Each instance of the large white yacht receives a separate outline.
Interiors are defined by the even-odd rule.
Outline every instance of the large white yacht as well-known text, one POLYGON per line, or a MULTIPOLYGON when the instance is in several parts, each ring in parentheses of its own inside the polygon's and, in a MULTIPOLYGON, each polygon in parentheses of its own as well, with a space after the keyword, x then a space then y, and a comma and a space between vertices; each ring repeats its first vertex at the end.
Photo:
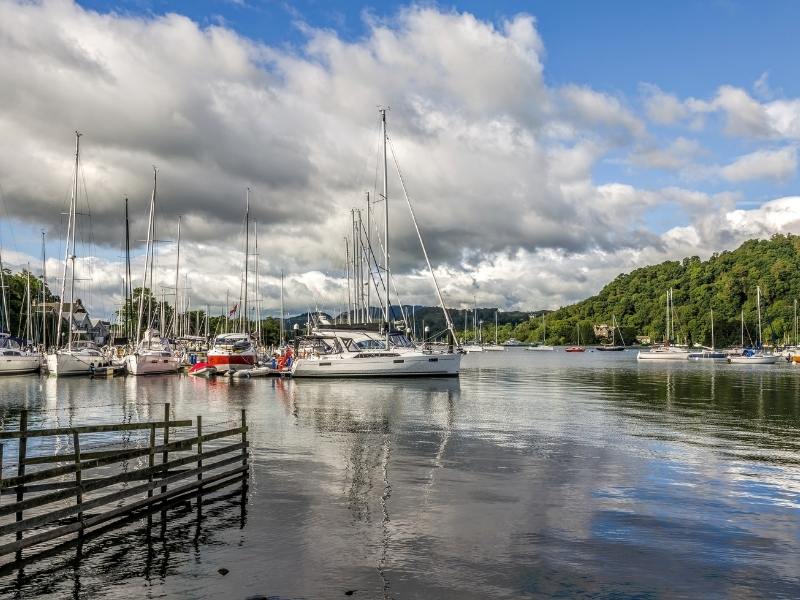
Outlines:
POLYGON ((459 374, 461 354, 452 352, 438 352, 425 348, 418 348, 400 331, 390 331, 387 335, 378 331, 377 323, 371 332, 367 324, 350 327, 342 326, 323 326, 309 335, 298 338, 297 347, 291 373, 293 377, 382 377, 413 376, 455 376, 459 374))
POLYGON ((37 372, 41 366, 41 358, 39 354, 26 351, 22 349, 18 341, 10 336, 8 333, 0 333, 0 375, 20 374, 37 372))

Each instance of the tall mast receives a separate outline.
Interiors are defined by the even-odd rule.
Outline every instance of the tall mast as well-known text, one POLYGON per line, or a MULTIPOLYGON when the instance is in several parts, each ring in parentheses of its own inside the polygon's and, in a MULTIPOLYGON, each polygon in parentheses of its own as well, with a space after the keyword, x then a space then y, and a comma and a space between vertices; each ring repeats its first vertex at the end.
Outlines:
POLYGON ((261 313, 259 287, 259 259, 258 244, 257 221, 254 221, 254 243, 255 265, 255 296, 256 328, 258 344, 261 344, 262 339, 261 336, 261 313))
POLYGON ((243 310, 241 314, 242 333, 249 333, 248 310, 248 278, 249 256, 249 200, 250 188, 247 186, 246 193, 245 233, 245 254, 244 277, 244 290, 242 302, 242 306, 243 310))
POLYGON ((795 348, 798 344, 798 326, 797 303, 797 298, 794 301, 794 337, 795 343, 794 341, 795 348))
POLYGON ((494 340, 495 347, 498 343, 498 310, 496 310, 495 317, 495 342, 494 340))
MULTIPOLYGON (((70 210, 70 218, 72 222, 71 232, 67 246, 69 255, 69 259, 72 263, 71 268, 70 293, 70 311, 68 323, 68 333, 67 337, 68 341, 67 349, 72 350, 72 326, 74 307, 75 258, 75 237, 78 190, 79 174, 79 141, 81 134, 76 131, 76 144, 75 167, 74 185, 72 194, 70 210)), ((70 229, 68 224, 68 231, 70 229)))
MULTIPOLYGON (((3 326, 7 329, 9 334, 11 333, 8 305, 5 282, 4 279, 4 273, 2 261, 2 254, 0 251, 0 298, 3 304, 3 312, 1 316, 5 317, 3 326)), ((2 331, 3 327, 0 327, 0 331, 2 331)))
POLYGON ((26 341, 33 342, 32 318, 31 309, 31 298, 30 275, 30 264, 28 264, 26 283, 26 295, 27 299, 26 304, 27 313, 26 324, 26 341))
MULTIPOLYGON (((366 193, 366 208, 367 215, 366 238, 367 248, 368 252, 371 252, 371 211, 369 190, 366 193)), ((368 254, 367 259, 367 269, 366 292, 367 318, 367 322, 371 322, 370 297, 370 292, 371 288, 370 284, 371 268, 371 264, 368 254)))
POLYGON ((279 325, 280 340, 279 340, 281 347, 285 343, 284 339, 285 335, 284 326, 284 279, 283 270, 281 270, 280 275, 280 327, 279 325))
POLYGON ((758 327, 758 341, 759 347, 763 347, 762 329, 761 320, 760 297, 760 286, 757 286, 757 305, 758 327))
POLYGON ((131 333, 131 317, 130 312, 132 308, 132 280, 131 275, 130 252, 129 218, 128 207, 128 199, 126 196, 125 201, 125 258, 126 262, 125 271, 125 308, 124 312, 125 324, 124 334, 127 340, 130 341, 131 333))
POLYGON ((358 245, 358 259, 357 263, 358 269, 358 305, 360 317, 359 322, 364 323, 366 320, 364 301, 364 283, 363 279, 364 271, 363 251, 364 251, 361 234, 362 222, 361 210, 357 209, 357 225, 356 225, 358 245))
POLYGON ((711 321, 711 334, 712 350, 716 349, 715 348, 714 330, 714 326, 713 307, 710 311, 711 321))
POLYGON ((352 324, 352 320, 351 317, 353 305, 351 294, 350 277, 350 265, 349 244, 349 240, 347 236, 345 236, 346 262, 347 295, 347 321, 348 325, 352 324))
MULTIPOLYGON (((152 237, 153 231, 153 221, 154 217, 157 188, 157 170, 154 165, 153 170, 154 180, 150 203, 146 247, 146 254, 143 274, 137 316, 136 345, 138 346, 142 338, 142 324, 144 305, 144 293, 146 288, 148 271, 150 270, 152 237)), ((151 289, 149 295, 153 295, 151 289)))
POLYGON ((176 338, 178 338, 180 334, 179 329, 178 312, 179 304, 179 276, 180 258, 181 224, 182 218, 180 215, 178 218, 177 245, 176 262, 174 298, 173 315, 172 321, 173 327, 173 333, 176 338))
POLYGON ((45 302, 46 302, 46 255, 45 232, 43 229, 42 234, 42 283, 41 298, 42 307, 41 305, 42 328, 42 348, 45 352, 47 348, 47 330, 45 302))
POLYGON ((384 269, 386 277, 385 293, 386 291, 385 306, 386 336, 386 348, 388 351, 389 346, 390 314, 390 287, 389 283, 391 278, 390 269, 389 236, 389 209, 388 186, 388 169, 387 146, 386 115, 386 108, 380 109, 382 126, 383 150, 383 189, 384 211, 384 269))

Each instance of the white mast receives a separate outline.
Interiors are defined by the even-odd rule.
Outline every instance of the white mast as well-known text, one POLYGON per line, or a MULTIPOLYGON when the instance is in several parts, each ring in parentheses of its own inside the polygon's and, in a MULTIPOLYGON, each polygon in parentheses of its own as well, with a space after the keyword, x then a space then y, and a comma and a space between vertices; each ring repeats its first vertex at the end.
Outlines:
POLYGON ((385 303, 386 343, 385 347, 388 351, 389 347, 390 315, 389 316, 390 305, 390 263, 389 240, 389 210, 388 187, 388 169, 387 146, 386 115, 386 108, 380 109, 382 125, 383 151, 383 168, 384 172, 383 183, 384 217, 385 217, 384 228, 384 269, 386 277, 385 290, 386 294, 385 303))
POLYGON ((261 343, 262 338, 261 335, 261 313, 259 287, 259 261, 258 244, 257 221, 254 221, 254 240, 255 262, 255 295, 256 321, 257 345, 261 343))
POLYGON ((353 304, 351 295, 350 276, 350 265, 349 244, 349 240, 347 236, 345 236, 346 256, 346 269, 347 291, 347 321, 348 325, 352 324, 352 320, 351 317, 353 304))
MULTIPOLYGON (((179 302, 179 276, 180 258, 181 224, 182 218, 180 215, 178 218, 177 245, 176 261, 175 282, 175 296, 173 312, 173 332, 176 338, 180 337, 178 316, 179 302)), ((163 334, 166 335, 166 330, 163 334)))
POLYGON ((281 270, 280 275, 280 311, 279 342, 282 347, 285 343, 284 316, 284 277, 283 270, 281 270))
POLYGON ((41 300, 42 304, 41 308, 42 324, 42 350, 46 352, 47 346, 47 335, 45 301, 46 303, 46 255, 45 232, 43 229, 42 234, 42 281, 41 300))
POLYGON ((241 308, 243 308, 241 315, 242 315, 242 331, 249 334, 248 308, 248 276, 249 254, 249 200, 250 188, 247 186, 246 193, 245 235, 245 255, 244 278, 244 290, 242 304, 241 308))
POLYGON ((758 327, 758 340, 759 348, 763 347, 762 328, 761 321, 760 298, 760 286, 757 286, 757 305, 758 327))
POLYGON ((495 317, 495 337, 494 346, 498 345, 498 310, 496 310, 495 317))
POLYGON ((9 315, 8 303, 4 278, 2 259, 2 254, 0 251, 0 299, 2 299, 3 305, 4 326, 7 328, 9 335, 11 332, 11 327, 9 315))
POLYGON ((712 345, 711 349, 714 350, 715 348, 714 330, 714 326, 713 307, 710 311, 711 321, 711 337, 712 345))
POLYGON ((370 297, 370 280, 372 271, 370 258, 371 250, 371 212, 369 190, 366 193, 367 219, 366 235, 367 251, 367 270, 366 293, 367 315, 367 322, 371 322, 370 297))
POLYGON ((794 301, 794 337, 795 342, 794 344, 796 348, 798 344, 798 326, 797 303, 797 298, 794 301))
POLYGON ((27 296, 26 305, 27 312, 26 329, 26 341, 33 342, 32 318, 31 311, 31 299, 30 276, 30 263, 28 263, 26 286, 26 298, 27 296))
POLYGON ((741 344, 743 350, 744 348, 744 324, 743 309, 742 307, 741 314, 741 344))
MULTIPOLYGON (((142 323, 144 303, 144 292, 146 288, 147 278, 147 274, 150 267, 151 257, 151 250, 155 205, 157 190, 157 169, 153 166, 154 180, 150 204, 146 248, 146 258, 145 262, 139 301, 137 321, 136 344, 138 346, 142 338, 142 323)), ((149 294, 152 295, 152 289, 149 294)))
MULTIPOLYGON (((57 348, 60 344, 61 322, 61 316, 63 312, 64 299, 66 291, 66 283, 68 264, 71 258, 74 270, 74 257, 70 252, 70 246, 74 254, 74 233, 78 183, 79 151, 79 140, 82 134, 75 130, 76 140, 75 166, 74 183, 71 196, 68 220, 67 240, 65 246, 65 255, 61 291, 59 302, 59 311, 57 317, 56 342, 57 348)), ((72 303, 71 306, 68 327, 68 346, 71 350, 72 308, 72 303)))

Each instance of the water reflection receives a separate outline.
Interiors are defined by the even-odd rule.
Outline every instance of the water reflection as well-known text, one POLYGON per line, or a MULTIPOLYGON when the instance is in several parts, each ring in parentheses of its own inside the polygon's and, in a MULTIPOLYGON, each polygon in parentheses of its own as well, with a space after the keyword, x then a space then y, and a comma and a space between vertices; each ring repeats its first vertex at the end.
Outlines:
MULTIPOLYGON (((461 380, 298 380, 205 381, 186 378, 145 378, 77 383, 18 394, 29 406, 42 407, 41 419, 159 418, 160 403, 169 398, 176 418, 203 414, 205 422, 232 420, 242 407, 250 414, 253 466, 247 515, 219 514, 227 526, 204 534, 186 514, 186 535, 166 532, 167 546, 154 544, 149 570, 131 570, 127 581, 155 595, 205 598, 263 596, 290 597, 334 597, 355 590, 354 597, 512 598, 553 596, 652 597, 800 596, 796 557, 800 551, 800 440, 800 370, 783 365, 763 370, 742 370, 723 365, 640 365, 628 355, 505 352, 466 356, 461 380), (225 578, 215 572, 220 565, 232 570, 225 578), (89 415, 83 402, 97 407, 89 415)), ((54 558, 44 576, 25 579, 18 589, 56 594, 66 588, 52 581, 71 572, 82 581, 78 594, 124 595, 120 581, 98 554, 86 554, 70 567, 54 558)), ((0 414, 9 423, 21 404, 0 380, 0 414)), ((144 541, 133 536, 134 555, 145 566, 144 541)))

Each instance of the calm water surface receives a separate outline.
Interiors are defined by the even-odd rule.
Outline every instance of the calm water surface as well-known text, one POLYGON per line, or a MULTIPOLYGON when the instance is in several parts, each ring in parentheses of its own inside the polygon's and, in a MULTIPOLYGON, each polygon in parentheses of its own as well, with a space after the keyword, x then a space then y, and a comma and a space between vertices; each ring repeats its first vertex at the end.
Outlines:
POLYGON ((253 465, 245 506, 235 491, 208 505, 199 524, 192 510, 172 514, 163 537, 138 523, 89 542, 78 560, 75 551, 62 552, 0 577, 1 597, 208 598, 340 598, 350 591, 355 598, 468 598, 573 597, 612 598, 798 598, 800 588, 800 369, 784 364, 767 368, 687 364, 636 364, 634 352, 570 354, 515 351, 465 356, 461 379, 390 381, 201 380, 183 377, 93 379, 0 378, 0 416, 6 429, 16 427, 20 407, 28 407, 33 426, 159 419, 168 400, 177 419, 202 415, 206 427, 234 424, 242 407, 248 409, 253 465))

